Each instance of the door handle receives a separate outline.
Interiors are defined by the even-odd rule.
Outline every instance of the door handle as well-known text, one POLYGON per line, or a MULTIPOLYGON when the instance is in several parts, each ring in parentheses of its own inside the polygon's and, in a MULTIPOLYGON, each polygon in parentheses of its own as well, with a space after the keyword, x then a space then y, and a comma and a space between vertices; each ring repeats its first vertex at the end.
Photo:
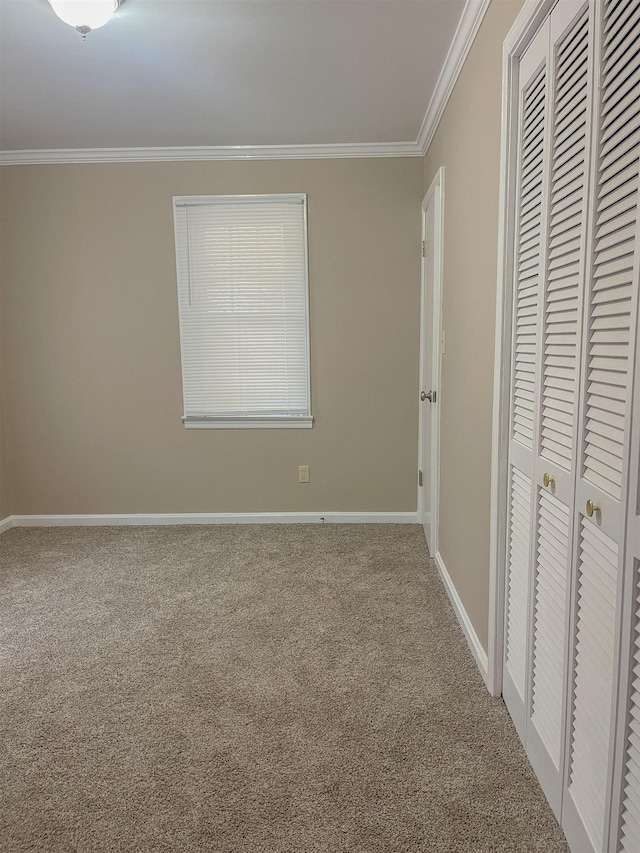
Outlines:
POLYGON ((422 391, 420 395, 420 400, 423 402, 427 400, 434 403, 436 402, 436 391, 430 391, 428 392, 422 391))
POLYGON ((594 513, 599 513, 601 510, 600 506, 591 500, 587 500, 586 505, 586 512, 588 517, 593 517, 594 513))

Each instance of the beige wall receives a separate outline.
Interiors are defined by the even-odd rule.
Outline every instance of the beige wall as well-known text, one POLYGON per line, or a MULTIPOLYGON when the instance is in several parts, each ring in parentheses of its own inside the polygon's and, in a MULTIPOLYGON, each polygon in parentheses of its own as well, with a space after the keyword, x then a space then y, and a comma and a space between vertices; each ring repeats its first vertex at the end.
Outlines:
POLYGON ((15 514, 267 511, 414 511, 416 504, 420 201, 422 196, 422 160, 392 159, 225 163, 121 164, 5 167, 2 171, 3 306, 2 355, 12 508, 15 514), (309 196, 313 430, 185 430, 181 423, 181 382, 171 196, 175 194, 308 192, 309 196), (297 465, 311 465, 311 484, 297 484, 297 465))
MULTIPOLYGON (((0 522, 11 515, 11 508, 6 440, 3 397, 2 366, 0 358, 0 522)), ((0 298, 2 293, 2 286, 1 245, 0 248, 0 298)), ((2 340, 1 305, 1 297, 0 300, 0 343, 2 340)), ((2 175, 0 171, 0 199, 2 195, 2 175)))
MULTIPOLYGON (((15 514, 68 513, 311 511, 413 511, 416 505, 419 258, 420 201, 439 166, 445 165, 444 327, 448 336, 441 386, 441 554, 482 643, 486 646, 488 611, 490 464, 496 273, 502 44, 523 0, 492 0, 424 163, 417 158, 397 159, 3 167, 2 172, 2 363, 11 509, 15 514), (171 200, 173 194, 300 192, 309 193, 313 430, 185 431, 181 424, 181 387, 171 200), (311 465, 312 484, 297 484, 297 465, 311 465)), ((0 518, 10 512, 0 428, 0 518)))
POLYGON ((492 0, 425 160, 425 191, 441 165, 445 165, 445 206, 443 322, 446 333, 446 351, 442 361, 441 404, 441 486, 439 532, 439 550, 481 642, 487 649, 488 625, 490 485, 493 373, 498 227, 498 198, 501 116, 501 69, 503 41, 522 6, 521 0, 492 0))
POLYGON ((6 445, 4 421, 4 415, 1 373, 0 374, 0 522, 11 514, 11 506, 9 486, 7 457, 6 452, 6 445))

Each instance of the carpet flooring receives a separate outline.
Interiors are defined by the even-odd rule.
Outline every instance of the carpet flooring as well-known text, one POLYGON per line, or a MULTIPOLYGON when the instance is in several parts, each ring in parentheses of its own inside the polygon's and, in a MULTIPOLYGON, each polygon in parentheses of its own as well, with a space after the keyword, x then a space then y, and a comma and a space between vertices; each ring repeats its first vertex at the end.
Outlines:
POLYGON ((207 851, 213 853, 393 853, 403 851, 566 851, 564 838, 544 799, 501 701, 488 696, 417 526, 315 525, 232 526, 196 527, 13 529, 0 537, 0 850, 5 851, 207 851))

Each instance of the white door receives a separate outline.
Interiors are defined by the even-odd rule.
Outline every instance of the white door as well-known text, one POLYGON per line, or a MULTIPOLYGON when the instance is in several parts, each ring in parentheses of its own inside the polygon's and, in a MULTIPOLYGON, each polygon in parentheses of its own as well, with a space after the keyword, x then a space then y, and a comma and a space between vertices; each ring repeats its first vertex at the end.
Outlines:
POLYGON ((521 58, 517 80, 517 168, 514 184, 515 207, 511 288, 513 292, 506 533, 505 544, 503 696, 541 783, 575 853, 640 852, 640 375, 638 304, 640 289, 640 5, 636 0, 560 0, 521 58))
POLYGON ((503 696, 555 815, 560 819, 563 799, 564 760, 573 524, 581 319, 587 227, 587 194, 584 188, 588 162, 592 27, 587 0, 563 0, 553 11, 521 60, 517 207, 512 364, 509 517, 506 602, 506 635, 503 696))
MULTIPOLYGON (((596 5, 596 74, 601 82, 595 116, 591 241, 588 252, 591 261, 585 301, 579 434, 580 438, 575 505, 576 576, 573 590, 572 665, 567 732, 569 750, 566 771, 567 801, 562 825, 576 848, 603 850, 608 844, 613 723, 624 566, 624 553, 629 486, 632 413, 631 391, 636 340, 636 317, 638 297, 638 220, 640 133, 640 5, 626 0, 607 0, 596 5)), ((637 509, 637 494, 631 501, 637 509)))
POLYGON ((590 146, 589 119, 592 102, 592 78, 593 26, 587 2, 565 2, 556 7, 550 16, 550 93, 548 190, 545 229, 544 273, 539 310, 536 427, 534 545, 530 594, 530 702, 526 736, 527 752, 558 818, 561 814, 565 741, 565 699, 568 674, 568 627, 573 555, 574 494, 576 477, 580 349, 588 224, 586 180, 590 146))
POLYGON ((421 344, 419 404, 419 464, 418 509, 431 556, 435 556, 437 549, 437 528, 439 493, 439 402, 441 343, 442 247, 444 171, 441 167, 423 201, 423 220, 422 229, 423 245, 421 313, 421 344))
POLYGON ((575 853, 640 852, 640 352, 638 306, 640 287, 640 3, 636 0, 559 0, 519 61, 516 89, 517 164, 514 169, 513 212, 508 214, 513 256, 506 264, 512 292, 508 454, 504 491, 508 515, 505 536, 503 695, 539 780, 575 853))
POLYGON ((545 180, 548 140, 549 73, 547 60, 550 28, 548 19, 523 56, 520 64, 518 133, 518 169, 516 215, 516 236, 514 264, 510 410, 507 553, 505 603, 505 633, 503 695, 522 741, 526 742, 528 711, 530 704, 530 683, 528 662, 530 653, 530 590, 534 545, 533 524, 535 516, 535 449, 537 440, 536 411, 538 403, 537 382, 539 367, 539 323, 544 265, 544 224, 546 191, 545 180))
MULTIPOLYGON (((610 823, 610 849, 633 853, 640 850, 640 420, 637 403, 633 425, 630 473, 630 495, 628 515, 627 542, 623 588, 623 641, 620 665, 620 681, 618 713, 615 727, 619 733, 616 742, 616 762, 613 776, 612 819, 610 823)), ((640 347, 636 345, 636 359, 634 400, 640 400, 640 347)), ((636 251, 635 287, 640 287, 639 257, 640 252, 636 251)), ((640 340, 640 318, 636 317, 636 341, 640 340)))

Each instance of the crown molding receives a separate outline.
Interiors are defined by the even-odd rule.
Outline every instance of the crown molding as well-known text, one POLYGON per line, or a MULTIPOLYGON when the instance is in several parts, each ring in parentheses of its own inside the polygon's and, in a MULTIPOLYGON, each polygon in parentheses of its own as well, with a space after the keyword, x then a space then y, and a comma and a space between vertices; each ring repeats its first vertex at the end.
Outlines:
POLYGON ((416 143, 422 155, 425 155, 431 143, 455 85, 491 0, 467 0, 460 20, 437 82, 421 127, 416 143))
POLYGON ((260 146, 162 147, 136 148, 68 149, 22 150, 0 152, 0 165, 71 164, 88 163, 143 162, 167 162, 233 160, 308 159, 343 158, 422 157, 422 151, 416 142, 398 142, 394 143, 378 143, 260 146))
MULTIPOLYGON (((421 157, 426 154, 474 40, 491 0, 467 0, 416 140, 412 142, 273 145, 172 147, 86 148, 0 151, 0 166, 59 164, 213 161, 247 161, 252 160, 411 157, 421 157)), ((526 0, 529 5, 541 0, 526 0)))

